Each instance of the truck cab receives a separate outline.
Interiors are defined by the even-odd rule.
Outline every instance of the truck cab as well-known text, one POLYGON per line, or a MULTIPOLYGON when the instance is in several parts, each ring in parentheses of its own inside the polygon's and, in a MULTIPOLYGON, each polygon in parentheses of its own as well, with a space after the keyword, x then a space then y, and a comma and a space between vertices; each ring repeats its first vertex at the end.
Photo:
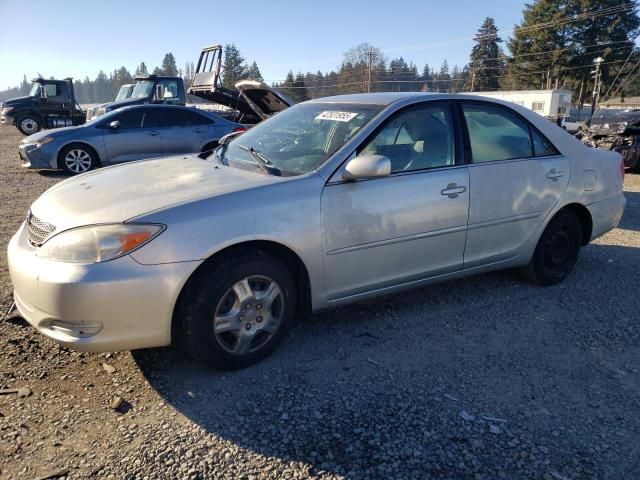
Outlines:
POLYGON ((95 107, 88 112, 87 120, 91 120, 107 112, 127 106, 146 104, 167 104, 180 105, 184 106, 186 102, 184 85, 182 77, 178 77, 151 75, 138 75, 134 77, 135 81, 129 97, 124 99, 111 102, 95 107))
POLYGON ((75 99, 72 78, 67 78, 63 80, 48 80, 41 78, 33 79, 30 92, 27 96, 10 99, 1 104, 0 123, 15 125, 22 134, 27 135, 33 134, 44 128, 55 128, 69 126, 80 125, 85 122, 85 114, 78 105, 75 99))

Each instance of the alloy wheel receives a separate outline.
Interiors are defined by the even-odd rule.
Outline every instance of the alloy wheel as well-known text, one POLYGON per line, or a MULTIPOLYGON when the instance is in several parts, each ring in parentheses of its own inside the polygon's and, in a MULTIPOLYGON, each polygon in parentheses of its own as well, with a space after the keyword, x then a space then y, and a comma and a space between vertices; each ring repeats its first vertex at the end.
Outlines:
POLYGON ((84 150, 80 149, 71 149, 66 155, 64 159, 65 164, 68 169, 72 172, 77 174, 86 172, 91 168, 92 162, 91 156, 84 150))
POLYGON ((269 277, 256 275, 244 278, 231 286, 222 296, 216 307, 214 315, 214 333, 217 343, 226 351, 234 355, 245 355, 258 350, 267 343, 276 333, 280 327, 285 311, 284 296, 279 285, 269 277))

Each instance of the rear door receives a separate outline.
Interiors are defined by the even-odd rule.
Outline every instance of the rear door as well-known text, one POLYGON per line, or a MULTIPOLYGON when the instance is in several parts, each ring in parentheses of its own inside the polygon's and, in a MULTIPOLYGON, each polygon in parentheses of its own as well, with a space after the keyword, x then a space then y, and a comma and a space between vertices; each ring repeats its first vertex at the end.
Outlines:
POLYGON ((208 130, 215 123, 212 119, 194 110, 177 107, 160 107, 160 128, 162 140, 162 149, 165 155, 173 155, 191 153, 199 153, 208 130))
POLYGON ((510 258, 518 254, 521 247, 538 229, 556 204, 567 187, 570 175, 569 161, 527 121, 509 108, 486 102, 461 102, 462 117, 466 126, 467 140, 471 156, 468 167, 470 184, 469 222, 464 259, 464 269, 510 258))
POLYGON ((162 141, 155 117, 154 108, 142 107, 128 109, 106 120, 103 125, 104 131, 104 141, 108 163, 119 163, 129 161, 162 156, 162 141), (108 125, 117 120, 120 124, 119 128, 111 129, 108 125))

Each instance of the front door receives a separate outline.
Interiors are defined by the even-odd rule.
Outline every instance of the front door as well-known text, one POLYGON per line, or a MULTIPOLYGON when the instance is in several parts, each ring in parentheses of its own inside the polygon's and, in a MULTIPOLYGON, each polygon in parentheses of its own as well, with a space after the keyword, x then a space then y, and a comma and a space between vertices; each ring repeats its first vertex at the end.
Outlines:
POLYGON ((461 157, 454 132, 453 111, 448 103, 427 103, 395 114, 358 150, 357 155, 379 154, 387 156, 392 162, 392 172, 389 177, 351 182, 341 181, 329 182, 323 191, 321 202, 323 245, 327 295, 332 300, 425 278, 462 269, 469 202, 469 185, 467 168, 460 164, 461 157))
POLYGON ((109 118, 104 124, 104 141, 108 163, 118 163, 162 156, 162 142, 160 131, 157 127, 156 115, 153 108, 143 107, 134 107, 109 118), (114 129, 109 128, 109 124, 117 120, 120 124, 118 128, 114 129))
POLYGON ((472 159, 468 167, 471 189, 468 232, 463 266, 467 268, 508 259, 518 254, 521 248, 539 228, 558 201, 568 184, 570 173, 569 161, 558 152, 534 127, 510 110, 500 106, 483 102, 462 103, 463 117, 467 127, 472 159))

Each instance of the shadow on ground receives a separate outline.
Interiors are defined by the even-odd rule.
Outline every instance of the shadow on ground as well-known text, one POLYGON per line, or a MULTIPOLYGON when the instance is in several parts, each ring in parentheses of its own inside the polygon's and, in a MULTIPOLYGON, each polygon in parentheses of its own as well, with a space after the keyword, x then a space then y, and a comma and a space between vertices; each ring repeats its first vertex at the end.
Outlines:
POLYGON ((621 422, 617 420, 637 408, 638 380, 611 374, 612 364, 622 369, 630 357, 639 354, 640 328, 637 324, 637 286, 614 281, 619 278, 637 278, 638 249, 604 245, 585 247, 575 273, 564 284, 546 289, 528 285, 507 271, 441 284, 356 304, 313 316, 308 322, 295 327, 276 353, 258 365, 233 373, 218 373, 188 360, 174 349, 135 352, 134 358, 153 387, 178 411, 209 432, 264 456, 309 463, 313 474, 325 472, 358 477, 390 478, 407 471, 418 477, 480 474, 493 479, 499 470, 511 478, 540 478, 551 470, 572 477, 576 464, 600 478, 623 477, 634 468, 639 420, 621 422), (527 460, 518 453, 542 444, 548 453, 527 460), (481 416, 500 417, 506 421, 492 425, 481 416), (474 420, 462 419, 462 410, 474 416, 474 420), (595 448, 603 442, 608 449, 595 448))

